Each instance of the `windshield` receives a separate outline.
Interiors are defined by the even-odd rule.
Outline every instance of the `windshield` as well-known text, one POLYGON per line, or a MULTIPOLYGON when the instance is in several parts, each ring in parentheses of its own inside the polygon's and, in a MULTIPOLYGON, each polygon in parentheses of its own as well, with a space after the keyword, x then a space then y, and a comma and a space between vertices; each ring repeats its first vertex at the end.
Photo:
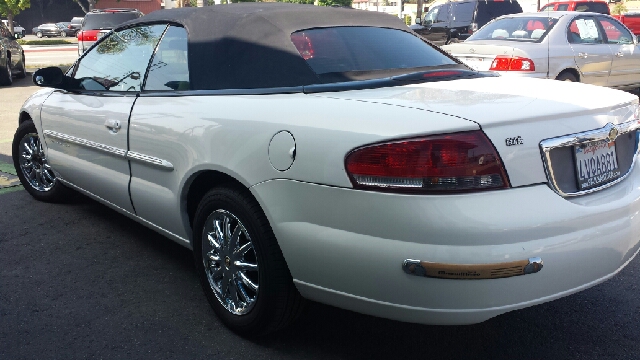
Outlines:
POLYGON ((89 30, 112 29, 118 25, 123 23, 127 21, 135 19, 139 17, 139 13, 135 12, 108 12, 104 13, 87 14, 85 18, 85 22, 83 26, 83 30, 89 30))
POLYGON ((540 17, 509 17, 499 19, 486 25, 467 39, 467 41, 488 40, 500 40, 524 42, 539 42, 543 39, 545 34, 556 24, 558 19, 554 18, 540 17))
POLYGON ((419 68, 459 64, 409 32, 385 28, 367 27, 334 27, 308 30, 296 32, 291 35, 291 40, 303 58, 320 79, 327 82, 336 81, 344 81, 368 78, 379 78, 391 73, 398 74, 405 74, 418 70, 405 70, 419 68))

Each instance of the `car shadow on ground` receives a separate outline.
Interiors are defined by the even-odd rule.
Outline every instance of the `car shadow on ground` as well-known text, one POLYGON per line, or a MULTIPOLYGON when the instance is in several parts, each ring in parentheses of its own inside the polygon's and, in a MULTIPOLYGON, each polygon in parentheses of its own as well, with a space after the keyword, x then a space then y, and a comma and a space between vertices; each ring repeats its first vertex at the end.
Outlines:
MULTIPOLYGON (((78 207, 98 226, 113 229, 115 233, 125 232, 128 242, 134 242, 140 256, 148 257, 164 271, 177 271, 192 293, 178 304, 169 304, 159 311, 183 311, 199 313, 199 319, 221 334, 260 351, 269 351, 272 358, 310 359, 386 359, 419 358, 484 359, 545 358, 575 358, 579 353, 581 358, 632 358, 640 349, 636 340, 639 334, 640 315, 636 309, 640 308, 640 301, 636 301, 637 288, 624 284, 635 284, 633 273, 639 268, 637 260, 610 281, 583 292, 545 304, 504 314, 480 324, 464 326, 430 326, 398 322, 357 313, 313 302, 308 302, 305 311, 294 325, 275 334, 257 339, 243 339, 228 331, 213 314, 200 290, 191 251, 82 195, 78 195, 64 206, 78 207), (527 356, 527 349, 535 351, 527 356)), ((209 351, 219 351, 219 345, 206 334, 194 332, 190 335, 209 351)), ((183 287, 161 282, 162 292, 185 291, 183 287)), ((117 241, 107 256, 117 262, 117 241)), ((143 294, 132 294, 143 301, 142 307, 151 306, 143 294)))
POLYGON ((1 88, 16 87, 26 87, 33 86, 34 84, 32 80, 32 72, 28 71, 25 78, 20 79, 15 77, 13 79, 13 84, 9 86, 3 87, 1 88))

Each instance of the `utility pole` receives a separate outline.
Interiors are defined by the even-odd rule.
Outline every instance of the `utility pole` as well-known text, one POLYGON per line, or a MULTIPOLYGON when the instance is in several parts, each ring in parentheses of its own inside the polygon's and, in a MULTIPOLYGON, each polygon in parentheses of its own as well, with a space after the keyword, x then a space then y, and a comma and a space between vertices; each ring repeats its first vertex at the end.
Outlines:
POLYGON ((417 19, 423 20, 422 19, 423 13, 422 15, 424 2, 423 0, 417 0, 417 10, 416 15, 417 19))

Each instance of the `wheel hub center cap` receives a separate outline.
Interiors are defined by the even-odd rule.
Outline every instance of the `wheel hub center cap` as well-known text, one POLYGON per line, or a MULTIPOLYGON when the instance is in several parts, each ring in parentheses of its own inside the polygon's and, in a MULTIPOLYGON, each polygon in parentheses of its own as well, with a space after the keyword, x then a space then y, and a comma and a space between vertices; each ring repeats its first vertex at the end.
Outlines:
POLYGON ((230 258, 227 255, 224 260, 225 266, 227 270, 229 270, 231 262, 230 258))

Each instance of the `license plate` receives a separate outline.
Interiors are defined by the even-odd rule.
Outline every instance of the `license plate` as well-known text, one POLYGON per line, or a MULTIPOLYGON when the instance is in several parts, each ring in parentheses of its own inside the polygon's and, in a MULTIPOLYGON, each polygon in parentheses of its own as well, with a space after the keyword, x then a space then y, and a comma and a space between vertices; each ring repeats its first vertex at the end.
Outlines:
POLYGON ((460 59, 467 65, 473 69, 479 71, 485 71, 489 69, 490 67, 490 60, 479 57, 466 57, 460 59))
POLYGON ((615 144, 615 141, 609 142, 605 140, 586 143, 575 147, 574 146, 576 164, 576 168, 579 190, 583 190, 599 186, 618 178, 621 174, 618 163, 615 144))

